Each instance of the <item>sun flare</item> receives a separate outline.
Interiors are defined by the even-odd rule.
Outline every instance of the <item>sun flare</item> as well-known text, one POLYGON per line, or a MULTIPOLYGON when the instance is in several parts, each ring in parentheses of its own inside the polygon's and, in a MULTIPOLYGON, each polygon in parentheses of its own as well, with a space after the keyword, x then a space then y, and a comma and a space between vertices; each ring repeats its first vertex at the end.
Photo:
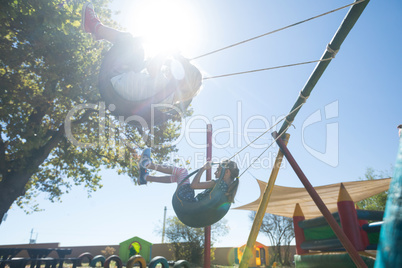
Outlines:
POLYGON ((143 1, 136 11, 132 19, 132 24, 128 29, 135 35, 142 36, 144 41, 144 45, 147 55, 151 56, 163 50, 172 50, 184 53, 190 49, 195 44, 197 23, 196 17, 191 7, 184 1, 179 1, 175 0, 167 1, 158 0, 156 1, 143 1))

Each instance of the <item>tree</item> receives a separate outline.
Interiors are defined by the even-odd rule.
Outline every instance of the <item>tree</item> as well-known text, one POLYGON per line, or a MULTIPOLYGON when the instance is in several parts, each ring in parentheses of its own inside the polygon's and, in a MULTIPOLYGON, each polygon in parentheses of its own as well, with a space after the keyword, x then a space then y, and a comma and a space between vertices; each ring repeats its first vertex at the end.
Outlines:
MULTIPOLYGON (((75 185, 87 187, 88 194, 102 187, 100 173, 101 168, 112 168, 129 175, 135 183, 138 175, 136 147, 153 146, 156 161, 169 161, 169 153, 177 151, 176 147, 169 144, 179 137, 180 123, 178 117, 166 124, 143 131, 113 117, 106 111, 97 87, 98 74, 103 54, 111 45, 106 42, 95 42, 80 29, 82 1, 66 1, 62 0, 44 1, 25 0, 27 1, 1 1, 0 18, 0 114, 0 220, 14 202, 28 213, 39 209, 38 205, 33 202, 34 197, 44 191, 52 202, 57 201, 75 185)), ((98 15, 105 24, 118 28, 111 18, 111 11, 107 7, 109 0, 94 0, 98 15)))
MULTIPOLYGON (((204 243, 204 228, 195 228, 189 227, 184 224, 175 216, 174 217, 170 217, 166 220, 165 235, 167 239, 171 244, 170 247, 174 254, 176 260, 184 259, 194 264, 200 265, 203 261, 204 243)), ((227 235, 229 228, 226 224, 226 220, 222 220, 211 226, 211 246, 222 236, 227 235)), ((213 259, 213 250, 211 247, 211 256, 213 259)), ((162 230, 156 230, 160 233, 162 233, 162 230)))
MULTIPOLYGON (((260 231, 265 234, 269 238, 270 242, 270 263, 276 262, 280 263, 284 265, 290 265, 290 243, 295 237, 293 225, 293 219, 289 218, 266 213, 264 216, 261 226, 260 231)), ((251 212, 250 215, 250 220, 253 221, 257 212, 251 212)))
POLYGON ((107 246, 104 250, 101 250, 101 252, 105 257, 106 258, 115 254, 116 250, 115 248, 107 246))
MULTIPOLYGON (((387 199, 388 191, 385 191, 369 198, 363 200, 359 202, 357 202, 357 206, 361 209, 368 210, 380 210, 384 212, 387 199)), ((383 172, 385 171, 378 172, 371 168, 367 168, 364 178, 359 178, 362 180, 372 180, 390 177, 392 176, 388 175, 392 172, 388 171, 383 172)))

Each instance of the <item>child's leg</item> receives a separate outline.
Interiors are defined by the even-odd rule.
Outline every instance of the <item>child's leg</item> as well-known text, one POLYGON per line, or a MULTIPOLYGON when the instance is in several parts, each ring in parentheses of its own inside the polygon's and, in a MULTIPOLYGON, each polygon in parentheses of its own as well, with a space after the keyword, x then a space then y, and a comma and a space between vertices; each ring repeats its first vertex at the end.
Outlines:
POLYGON ((168 183, 172 183, 171 178, 171 176, 153 176, 149 175, 146 177, 146 181, 149 182, 168 183))
MULTIPOLYGON (((155 170, 166 174, 172 174, 173 170, 173 168, 169 166, 161 165, 156 165, 153 163, 151 163, 146 166, 147 169, 155 170)), ((145 179, 149 182, 168 183, 172 183, 172 175, 168 176, 154 176, 148 175, 145 179)))
POLYGON ((110 42, 115 43, 119 35, 125 33, 106 26, 102 24, 95 12, 93 5, 89 1, 83 5, 82 14, 82 27, 84 31, 93 35, 96 40, 105 39, 110 42))
POLYGON ((97 27, 96 32, 96 36, 100 39, 104 39, 112 43, 116 43, 116 40, 118 40, 119 35, 126 34, 126 33, 109 27, 104 25, 101 25, 97 27))
POLYGON ((175 183, 175 182, 179 183, 188 175, 188 171, 184 168, 180 168, 172 166, 162 165, 157 165, 153 163, 151 163, 145 168, 155 170, 166 174, 170 174, 170 176, 152 176, 148 175, 146 179, 146 180, 151 182, 168 183, 175 183))
POLYGON ((174 170, 175 167, 166 165, 158 165, 151 162, 150 164, 146 166, 146 168, 157 171, 167 174, 173 174, 174 170))

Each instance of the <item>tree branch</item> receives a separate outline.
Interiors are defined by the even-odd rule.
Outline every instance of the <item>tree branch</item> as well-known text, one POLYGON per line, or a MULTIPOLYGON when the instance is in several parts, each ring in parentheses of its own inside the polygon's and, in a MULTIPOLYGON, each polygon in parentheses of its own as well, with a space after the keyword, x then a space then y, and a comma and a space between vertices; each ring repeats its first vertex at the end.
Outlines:
POLYGON ((1 124, 0 126, 0 175, 1 173, 4 177, 5 168, 6 170, 5 159, 5 147, 6 147, 4 142, 2 138, 2 134, 3 130, 1 124))
MULTIPOLYGON (((43 163, 50 153, 52 149, 56 147, 56 146, 61 140, 64 136, 65 132, 65 125, 64 123, 60 125, 59 129, 46 144, 42 147, 37 150, 40 151, 44 151, 40 160, 38 159, 36 162, 38 166, 43 163)), ((82 116, 82 117, 72 122, 72 126, 78 125, 88 119, 92 111, 88 110, 86 110, 82 116)))

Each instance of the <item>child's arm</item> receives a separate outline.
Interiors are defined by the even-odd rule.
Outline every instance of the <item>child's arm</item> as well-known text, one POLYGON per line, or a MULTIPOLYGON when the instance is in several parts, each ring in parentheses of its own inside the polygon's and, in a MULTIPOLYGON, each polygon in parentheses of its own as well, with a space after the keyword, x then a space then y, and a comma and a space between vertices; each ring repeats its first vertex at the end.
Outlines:
POLYGON ((156 77, 161 70, 162 65, 164 64, 167 59, 169 55, 168 55, 165 53, 161 53, 159 54, 153 58, 148 60, 146 64, 146 67, 148 72, 152 77, 156 77))
POLYGON ((216 185, 215 181, 210 181, 200 182, 200 179, 205 170, 210 169, 211 167, 211 162, 206 162, 204 166, 200 169, 194 178, 191 184, 191 188, 196 189, 207 189, 212 188, 216 185))
MULTIPOLYGON (((154 57, 148 60, 146 64, 146 67, 148 72, 152 77, 156 77, 162 70, 161 70, 163 65, 170 66, 170 62, 174 59, 179 62, 181 63, 181 62, 186 59, 182 56, 176 51, 163 51, 158 54, 154 57)), ((167 78, 171 78, 172 74, 171 74, 167 76, 169 77, 167 78)))

